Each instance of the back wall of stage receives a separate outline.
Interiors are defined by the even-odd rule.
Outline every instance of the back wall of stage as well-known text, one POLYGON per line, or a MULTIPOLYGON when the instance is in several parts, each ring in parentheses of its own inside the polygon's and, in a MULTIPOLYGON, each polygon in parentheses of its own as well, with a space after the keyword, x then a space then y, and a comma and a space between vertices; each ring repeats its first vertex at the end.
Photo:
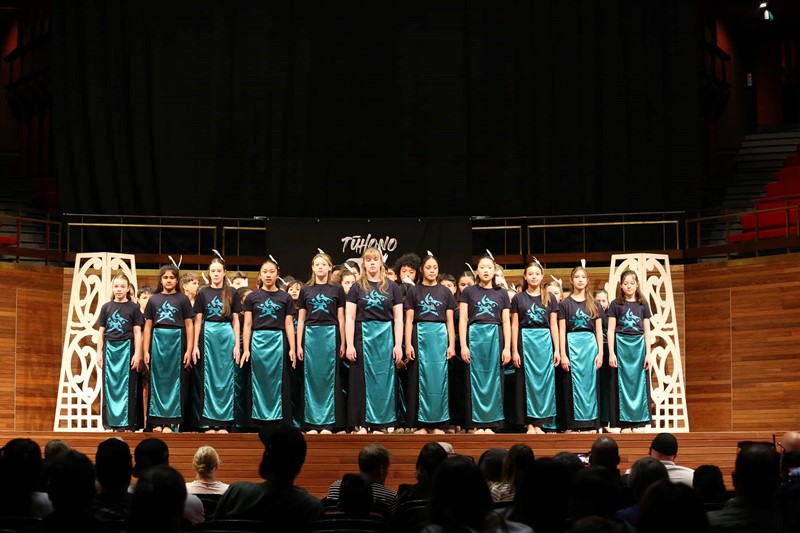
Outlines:
MULTIPOLYGON (((796 403, 800 380, 800 256, 783 255, 710 263, 672 266, 672 277, 691 431, 708 432, 747 431, 782 431, 800 428, 800 415, 796 403)), ((58 388, 73 269, 67 268, 0 263, 0 363, 5 370, 0 375, 0 431, 52 431, 58 388)), ((607 280, 608 268, 592 268, 589 273, 593 284, 607 280)), ((141 271, 138 284, 155 283, 157 277, 153 271, 141 271)), ((566 280, 568 273, 553 272, 566 280)), ((251 286, 255 286, 255 273, 251 273, 251 286)))

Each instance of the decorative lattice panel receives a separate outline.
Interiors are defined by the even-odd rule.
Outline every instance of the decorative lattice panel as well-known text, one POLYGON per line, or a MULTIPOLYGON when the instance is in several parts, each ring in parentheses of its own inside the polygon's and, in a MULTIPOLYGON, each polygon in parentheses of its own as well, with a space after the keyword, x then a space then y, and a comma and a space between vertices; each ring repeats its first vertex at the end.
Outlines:
POLYGON ((76 256, 62 356, 62 362, 53 431, 103 431, 101 416, 102 394, 102 371, 97 365, 97 344, 99 332, 95 324, 102 306, 111 299, 111 279, 117 272, 127 274, 133 287, 137 286, 136 278, 135 257, 129 254, 101 253, 84 253, 76 256))
POLYGON ((606 286, 610 300, 615 296, 620 275, 626 270, 631 270, 636 272, 640 281, 640 288, 651 307, 651 349, 655 357, 655 363, 651 369, 650 382, 654 406, 651 431, 689 432, 689 424, 677 323, 668 255, 646 254, 618 254, 612 256, 609 274, 609 280, 606 286))

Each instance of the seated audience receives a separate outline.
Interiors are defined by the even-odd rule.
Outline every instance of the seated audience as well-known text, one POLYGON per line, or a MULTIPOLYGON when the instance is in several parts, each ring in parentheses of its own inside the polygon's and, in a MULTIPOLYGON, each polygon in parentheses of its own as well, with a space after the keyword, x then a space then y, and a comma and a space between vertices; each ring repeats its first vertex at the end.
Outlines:
MULTIPOLYGON (((373 500, 375 506, 373 510, 392 518, 396 512, 398 503, 397 492, 385 486, 385 481, 388 475, 391 459, 391 454, 385 447, 378 443, 372 443, 363 447, 359 453, 358 458, 359 471, 372 485, 373 500)), ((341 480, 336 480, 330 486, 324 501, 338 505, 341 480)))
POLYGON ((294 483, 301 470, 306 458, 307 445, 301 430, 292 427, 283 426, 276 428, 265 428, 258 433, 265 447, 258 473, 266 482, 256 483, 241 481, 232 483, 220 500, 216 508, 215 519, 234 519, 257 520, 263 522, 275 531, 299 531, 311 522, 323 517, 323 506, 319 500, 294 483))
POLYGON ((131 484, 133 464, 131 451, 129 445, 119 438, 112 437, 103 441, 98 445, 95 456, 95 467, 98 491, 91 509, 95 517, 100 520, 126 520, 128 516, 132 495, 129 489, 131 484))
POLYGON ((184 506, 187 496, 185 480, 178 471, 166 464, 162 463, 151 467, 141 473, 133 493, 128 523, 128 533, 181 533, 184 520, 184 506))

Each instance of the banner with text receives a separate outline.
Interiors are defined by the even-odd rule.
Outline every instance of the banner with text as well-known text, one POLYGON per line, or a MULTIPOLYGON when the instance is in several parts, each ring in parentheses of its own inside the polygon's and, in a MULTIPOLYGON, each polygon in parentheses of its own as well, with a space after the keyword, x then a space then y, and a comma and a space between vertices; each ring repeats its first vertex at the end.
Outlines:
POLYGON ((465 262, 471 262, 471 223, 467 217, 449 218, 379 219, 316 219, 270 218, 267 223, 267 252, 279 262, 282 276, 290 275, 305 282, 311 274, 310 262, 319 249, 332 256, 335 265, 350 259, 360 260, 362 254, 367 247, 377 247, 388 256, 386 262, 389 267, 404 253, 417 253, 423 260, 429 250, 440 260, 440 273, 450 273, 456 275, 466 269, 465 262))

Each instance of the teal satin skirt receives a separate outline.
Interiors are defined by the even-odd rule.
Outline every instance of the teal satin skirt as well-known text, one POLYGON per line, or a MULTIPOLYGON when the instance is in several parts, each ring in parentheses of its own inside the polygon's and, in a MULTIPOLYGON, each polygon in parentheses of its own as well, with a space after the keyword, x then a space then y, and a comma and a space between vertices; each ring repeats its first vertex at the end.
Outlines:
POLYGON ((448 389, 448 366, 447 357, 448 337, 446 325, 440 322, 417 322, 415 326, 417 344, 416 349, 418 381, 418 407, 417 420, 424 424, 436 424, 449 421, 448 389))
POLYGON ((312 427, 333 426, 335 422, 336 407, 335 402, 336 371, 338 363, 337 325, 326 325, 324 326, 306 326, 304 333, 303 390, 304 424, 312 427))
POLYGON ((235 362, 233 357, 234 335, 231 323, 206 321, 203 325, 202 340, 203 345, 202 356, 203 360, 202 371, 202 380, 203 386, 201 418, 203 423, 213 424, 218 423, 228 424, 234 421, 234 370, 235 362))
POLYGON ((156 425, 167 423, 182 423, 184 415, 183 387, 184 389, 183 356, 184 347, 183 340, 184 330, 176 328, 153 328, 152 333, 150 367, 149 420, 156 425))
POLYGON ((470 414, 473 427, 483 427, 500 424, 504 418, 502 391, 501 344, 500 326, 496 324, 487 324, 475 323, 468 326, 468 345, 470 352, 469 377, 470 381, 470 401, 471 407, 470 414))
POLYGON ((283 420, 288 407, 284 403, 284 388, 289 386, 288 380, 284 380, 284 368, 286 353, 286 343, 283 330, 257 330, 252 332, 251 345, 251 371, 252 395, 251 418, 255 421, 269 422, 283 420))
POLYGON ((643 368, 646 352, 643 335, 615 335, 616 352, 618 363, 617 373, 619 396, 619 418, 620 422, 639 423, 647 423, 651 421, 648 390, 648 371, 643 368))
POLYGON ((139 373, 131 369, 131 362, 134 351, 133 340, 106 340, 104 344, 103 365, 103 426, 107 429, 138 429, 142 427, 143 411, 139 373))
POLYGON ((572 386, 572 417, 574 421, 579 422, 595 421, 598 417, 597 386, 597 371, 595 367, 594 360, 598 352, 598 348, 595 333, 580 331, 567 333, 568 354, 570 363, 570 375, 572 386))
POLYGON ((527 421, 536 421, 551 420, 556 414, 555 379, 555 370, 553 362, 553 344, 551 332, 546 328, 522 328, 520 332, 522 367, 524 373, 525 387, 525 409, 527 421))

